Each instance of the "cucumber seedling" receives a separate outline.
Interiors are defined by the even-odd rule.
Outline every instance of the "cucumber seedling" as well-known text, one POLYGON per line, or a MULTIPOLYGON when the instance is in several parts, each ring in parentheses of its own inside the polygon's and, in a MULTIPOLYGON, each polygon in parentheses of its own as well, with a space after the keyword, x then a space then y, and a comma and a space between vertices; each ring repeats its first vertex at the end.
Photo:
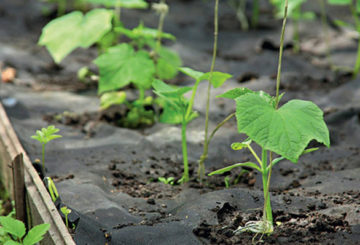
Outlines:
POLYGON ((45 145, 49 142, 55 139, 63 137, 60 135, 55 134, 60 131, 59 130, 59 129, 52 125, 51 125, 46 128, 42 128, 41 130, 37 130, 35 135, 31 136, 31 138, 36 140, 41 143, 42 147, 42 168, 45 175, 45 145))
POLYGON ((9 216, 0 216, 0 243, 6 245, 31 245, 36 244, 41 241, 46 233, 50 229, 50 224, 42 224, 32 227, 26 234, 26 229, 24 223, 9 216))
POLYGON ((164 110, 160 116, 159 121, 163 123, 174 124, 181 124, 181 130, 182 150, 184 170, 182 177, 178 182, 180 183, 184 183, 189 181, 189 172, 187 146, 187 141, 186 132, 188 123, 198 116, 197 112, 193 111, 193 99, 190 101, 184 97, 184 94, 188 92, 194 88, 190 87, 176 87, 170 86, 159 80, 155 80, 152 85, 156 94, 161 98, 164 110))
POLYGON ((267 233, 269 234, 273 232, 273 221, 269 190, 272 171, 272 167, 282 160, 287 159, 296 164, 300 156, 317 149, 305 149, 311 140, 315 140, 323 144, 328 147, 330 146, 329 132, 324 120, 322 111, 313 102, 293 99, 279 108, 279 102, 282 96, 279 94, 281 71, 281 63, 283 50, 284 36, 287 14, 288 0, 285 0, 284 17, 280 41, 279 61, 276 85, 276 96, 273 97, 262 91, 254 91, 244 88, 238 88, 231 90, 220 96, 225 98, 234 99, 236 102, 236 114, 238 133, 247 135, 248 139, 243 142, 233 143, 231 147, 235 150, 248 149, 253 155, 255 162, 238 163, 210 173, 209 175, 220 174, 229 171, 233 168, 238 167, 248 167, 260 172, 262 176, 264 199, 263 221, 252 222, 244 227, 239 227, 238 232, 247 231, 252 231, 258 233, 267 233), (252 141, 261 147, 261 156, 252 148, 252 141), (273 159, 273 153, 280 155, 280 157, 273 159))

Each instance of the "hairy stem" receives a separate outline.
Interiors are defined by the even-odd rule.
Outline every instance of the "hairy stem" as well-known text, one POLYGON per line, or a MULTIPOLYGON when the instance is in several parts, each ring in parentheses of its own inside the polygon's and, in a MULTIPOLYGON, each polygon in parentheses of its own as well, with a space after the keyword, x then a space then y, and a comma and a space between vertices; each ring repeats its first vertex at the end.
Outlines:
POLYGON ((206 110, 205 121, 205 131, 203 153, 199 161, 198 176, 201 182, 204 177, 205 172, 204 167, 204 163, 207 158, 208 154, 208 147, 209 143, 208 138, 209 116, 210 106, 211 84, 217 54, 218 36, 218 18, 219 0, 215 0, 214 15, 214 37, 213 52, 211 65, 208 85, 207 92, 206 110))
POLYGON ((182 183, 188 182, 189 180, 189 174, 188 161, 187 144, 186 131, 187 127, 187 123, 184 118, 184 120, 182 124, 182 151, 183 157, 184 171, 182 179, 182 183))

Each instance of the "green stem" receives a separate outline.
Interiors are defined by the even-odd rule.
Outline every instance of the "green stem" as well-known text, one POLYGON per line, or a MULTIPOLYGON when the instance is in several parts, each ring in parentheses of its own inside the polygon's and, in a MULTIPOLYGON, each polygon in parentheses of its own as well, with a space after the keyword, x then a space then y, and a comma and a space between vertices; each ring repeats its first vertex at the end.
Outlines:
POLYGON ((281 34, 280 41, 279 55, 278 66, 277 74, 276 89, 276 108, 278 108, 279 100, 279 93, 281 77, 282 58, 283 54, 284 38, 286 24, 287 18, 288 4, 288 0, 285 0, 285 5, 284 16, 283 21, 281 34))
POLYGON ((252 28, 257 28, 258 24, 260 8, 259 4, 259 0, 254 0, 253 3, 252 21, 252 28))
POLYGON ((214 15, 214 35, 213 52, 211 65, 210 70, 209 80, 207 90, 206 110, 205 121, 205 129, 203 153, 200 158, 199 163, 198 172, 198 176, 201 182, 204 177, 205 173, 205 170, 204 163, 208 156, 208 148, 209 144, 208 137, 209 119, 210 103, 211 87, 213 75, 215 64, 217 54, 218 38, 218 18, 219 0, 215 0, 214 15))
POLYGON ((331 55, 330 44, 330 40, 328 26, 326 12, 326 5, 325 0, 321 0, 320 5, 321 3, 321 18, 322 26, 324 34, 326 49, 326 56, 331 66, 332 66, 331 55))
POLYGON ((115 18, 115 25, 116 27, 121 26, 121 0, 117 0, 115 8, 115 14, 114 12, 115 18))
POLYGON ((142 103, 144 101, 145 97, 145 90, 143 88, 139 88, 139 101, 142 103))
POLYGON ((42 165, 44 176, 45 174, 45 144, 42 144, 42 165))
POLYGON ((273 222, 272 211, 270 198, 268 185, 269 181, 267 169, 267 154, 266 150, 263 149, 262 152, 263 157, 262 162, 262 180, 263 184, 264 202, 264 218, 269 222, 272 224, 273 222))
POLYGON ((235 113, 233 113, 231 114, 227 117, 220 123, 216 126, 216 127, 212 132, 209 137, 207 143, 208 141, 208 145, 209 144, 217 131, 227 122, 233 117, 235 116, 235 113))
POLYGON ((67 214, 65 215, 66 227, 69 228, 68 221, 68 215, 67 214))
POLYGON ((184 118, 184 120, 182 124, 182 151, 183 157, 184 171, 182 179, 182 183, 190 181, 189 180, 189 172, 188 161, 187 144, 186 131, 187 127, 187 123, 184 118))
MULTIPOLYGON (((157 39, 156 50, 158 51, 161 47, 162 34, 163 32, 164 21, 167 14, 167 12, 163 11, 165 12, 161 12, 160 15, 158 26, 157 39)), ((160 3, 161 4, 166 4, 166 2, 165 0, 161 0, 160 3)))

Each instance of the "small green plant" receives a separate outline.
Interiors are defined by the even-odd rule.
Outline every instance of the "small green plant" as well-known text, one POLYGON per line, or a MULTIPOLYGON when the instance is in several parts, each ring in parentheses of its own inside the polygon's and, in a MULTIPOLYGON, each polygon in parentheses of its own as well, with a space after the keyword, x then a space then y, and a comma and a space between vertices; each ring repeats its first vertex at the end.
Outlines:
POLYGON ((273 97, 262 91, 257 92, 244 88, 238 88, 231 90, 220 96, 225 98, 234 99, 236 102, 236 115, 238 132, 248 136, 247 141, 233 143, 231 146, 233 150, 237 150, 248 149, 253 155, 255 162, 238 163, 210 173, 209 175, 220 174, 229 171, 233 168, 238 167, 245 167, 252 168, 260 172, 262 176, 264 199, 263 221, 252 222, 244 227, 239 227, 238 232, 249 231, 269 234, 273 232, 273 219, 269 191, 272 169, 276 164, 285 159, 289 160, 294 163, 297 163, 300 156, 317 149, 305 149, 311 140, 315 140, 329 147, 330 145, 329 132, 323 118, 323 112, 313 103, 309 101, 299 100, 291 100, 279 108, 279 103, 282 96, 279 94, 281 71, 281 63, 283 50, 284 36, 287 14, 288 0, 285 0, 284 14, 284 18, 280 41, 279 61, 276 88, 276 96, 273 97), (252 142, 257 143, 262 149, 260 155, 251 147, 252 142), (280 155, 280 157, 273 159, 273 153, 280 155))
POLYGON ((188 123, 198 116, 197 112, 194 112, 192 108, 193 104, 193 98, 189 103, 189 100, 184 97, 184 94, 192 90, 192 87, 174 87, 170 86, 159 80, 155 80, 152 85, 156 94, 162 99, 161 103, 162 103, 164 110, 159 119, 161 123, 176 124, 181 124, 182 126, 181 134, 182 142, 182 150, 183 158, 184 172, 182 177, 179 181, 179 183, 184 183, 189 181, 189 174, 188 157, 187 148, 186 131, 188 123))
MULTIPOLYGON (((122 8, 140 9, 147 8, 148 4, 143 0, 86 0, 87 3, 102 5, 111 9, 94 9, 85 14, 75 11, 52 21, 45 26, 39 41, 40 45, 46 46, 55 62, 59 63, 76 48, 87 48, 94 44, 98 45, 99 55, 93 62, 99 67, 99 79, 98 92, 101 103, 101 109, 105 109, 113 105, 125 104, 128 108, 127 115, 116 124, 127 127, 134 128, 153 124, 156 120, 154 111, 145 108, 151 108, 155 100, 151 97, 146 97, 146 91, 151 88, 152 82, 156 79, 166 80, 174 78, 178 72, 178 68, 181 64, 181 60, 178 55, 160 44, 163 38, 175 41, 175 36, 163 32, 164 19, 168 12, 168 6, 164 0, 152 5, 154 10, 160 15, 158 29, 147 28, 141 23, 133 29, 127 29, 122 23, 120 17, 122 8), (117 91, 131 84, 138 90, 138 99, 130 102, 126 100, 126 93, 117 91), (119 36, 127 36, 131 42, 118 44, 119 36)), ((78 73, 79 79, 83 80, 90 74, 87 68, 83 67, 78 73)))
MULTIPOLYGON (((360 12, 360 1, 358 0, 328 0, 328 3, 332 5, 347 5, 349 8, 354 21, 354 24, 348 23, 341 20, 336 20, 336 24, 340 26, 345 26, 355 30, 360 34, 360 20, 359 16, 360 12)), ((357 56, 356 59, 355 65, 352 72, 353 72, 353 78, 356 78, 360 70, 360 40, 358 40, 357 56)))
POLYGON ((60 131, 56 127, 52 125, 45 128, 40 129, 42 130, 37 130, 35 135, 31 136, 31 138, 36 140, 41 143, 42 147, 42 165, 43 171, 45 174, 45 145, 49 142, 55 139, 63 137, 60 135, 55 134, 60 131))
POLYGON ((175 178, 173 177, 167 177, 169 178, 163 177, 159 177, 158 180, 160 182, 166 184, 174 185, 175 183, 175 178))
POLYGON ((229 189, 227 188, 229 188, 231 184, 230 183, 230 178, 231 177, 227 176, 224 178, 225 188, 229 189))
MULTIPOLYGON (((314 13, 310 11, 305 11, 307 12, 302 11, 302 5, 308 0, 289 0, 288 7, 288 17, 293 20, 294 30, 293 35, 294 47, 293 49, 296 54, 300 51, 300 43, 299 22, 302 20, 311 20, 315 18, 315 14, 314 13)), ((280 18, 283 18, 284 2, 283 0, 270 0, 271 3, 275 6, 276 10, 276 16, 280 18)))
POLYGON ((71 209, 67 208, 69 207, 64 206, 60 208, 61 212, 65 215, 65 223, 67 228, 69 229, 70 227, 69 228, 68 216, 71 212, 71 209))
POLYGON ((9 216, 0 216, 0 243, 4 245, 31 245, 36 244, 41 241, 48 230, 49 230, 50 226, 49 224, 41 224, 34 227, 26 233, 26 229, 24 223, 9 216))

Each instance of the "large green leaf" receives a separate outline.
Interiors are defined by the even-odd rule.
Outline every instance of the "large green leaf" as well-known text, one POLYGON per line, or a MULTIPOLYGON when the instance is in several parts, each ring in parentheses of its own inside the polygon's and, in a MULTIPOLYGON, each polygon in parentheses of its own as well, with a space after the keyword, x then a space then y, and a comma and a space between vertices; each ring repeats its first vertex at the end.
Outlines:
POLYGON ((50 228, 50 224, 41 224, 32 228, 28 233, 24 239, 23 242, 24 245, 31 245, 35 244, 39 242, 43 239, 43 237, 49 229, 50 228))
POLYGON ((295 163, 308 144, 313 139, 329 147, 330 143, 329 136, 329 132, 323 118, 323 112, 313 102, 298 100, 293 100, 287 103, 279 109, 275 109, 265 98, 257 94, 253 94, 249 93, 239 97, 236 100, 236 116, 238 124, 238 131, 247 135, 264 149, 272 151, 282 156, 295 163))
POLYGON ((157 60, 156 69, 158 78, 161 79, 165 79, 165 80, 174 78, 177 74, 178 72, 178 68, 181 66, 182 62, 178 54, 166 48, 162 47, 161 48, 157 50, 159 57, 157 60))
POLYGON ((25 234, 26 230, 25 229, 25 224, 20 221, 15 219, 8 216, 1 216, 0 219, 0 224, 3 228, 3 230, 17 238, 22 238, 25 234))
POLYGON ((102 9, 94 9, 86 14, 85 16, 79 11, 73 12, 58 18, 48 23, 43 29, 39 41, 39 45, 43 45, 46 46, 56 63, 58 63, 76 48, 80 47, 87 48, 97 41, 112 28, 111 22, 113 15, 113 11, 102 9))
POLYGON ((143 51, 135 52, 133 48, 128 44, 121 44, 108 49, 108 51, 97 58, 94 62, 99 68, 100 76, 98 92, 101 93, 118 89, 127 85, 131 82, 140 88, 146 89, 150 88, 155 72, 155 66, 153 61, 147 52, 143 51))
POLYGON ((197 71, 187 67, 182 67, 178 69, 180 70, 180 71, 185 74, 191 77, 197 81, 205 74, 203 72, 197 71))
MULTIPOLYGON (((212 74, 211 81, 210 81, 214 88, 217 88, 223 85, 223 83, 227 81, 228 79, 232 77, 233 76, 227 73, 220 72, 214 71, 212 74)), ((207 73, 206 73, 200 77, 200 80, 209 80, 210 78, 211 73, 209 72, 207 73)))
POLYGON ((142 0, 85 0, 86 2, 95 4, 99 4, 103 5, 107 7, 112 7, 119 6, 123 8, 132 8, 130 9, 137 8, 144 9, 148 7, 148 3, 146 1, 142 0))

